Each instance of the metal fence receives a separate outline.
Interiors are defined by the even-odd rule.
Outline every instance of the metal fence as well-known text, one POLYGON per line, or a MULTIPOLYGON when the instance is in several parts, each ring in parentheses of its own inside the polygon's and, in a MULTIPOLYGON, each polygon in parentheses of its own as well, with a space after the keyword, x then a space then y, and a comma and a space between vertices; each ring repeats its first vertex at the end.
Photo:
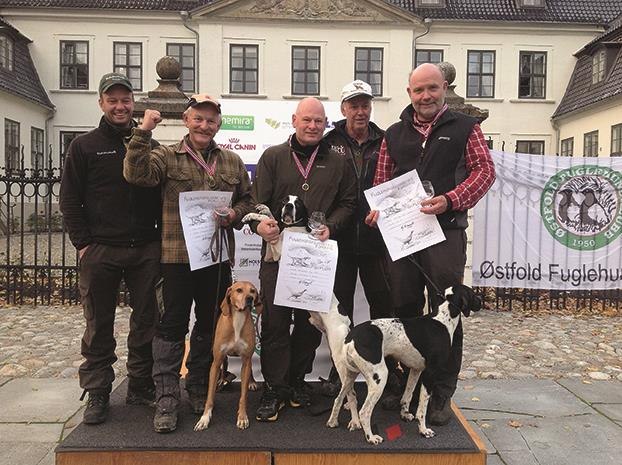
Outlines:
MULTIPOLYGON (((77 252, 70 242, 63 223, 58 204, 62 168, 53 167, 51 163, 44 168, 24 168, 23 155, 18 168, 0 168, 0 305, 20 305, 24 304, 39 305, 61 304, 70 305, 79 303, 78 277, 79 273, 77 252)), ((555 291, 528 289, 498 288, 477 288, 478 292, 483 296, 488 307, 508 310, 521 309, 528 311, 563 309, 569 311, 587 311, 593 313, 605 313, 610 310, 620 311, 621 290, 601 291, 555 291)), ((129 302, 123 283, 119 295, 119 304, 129 302)))
POLYGON ((61 169, 53 167, 51 161, 47 167, 25 168, 22 154, 19 167, 0 168, 0 304, 75 304, 79 303, 77 254, 65 231, 58 205, 61 169))

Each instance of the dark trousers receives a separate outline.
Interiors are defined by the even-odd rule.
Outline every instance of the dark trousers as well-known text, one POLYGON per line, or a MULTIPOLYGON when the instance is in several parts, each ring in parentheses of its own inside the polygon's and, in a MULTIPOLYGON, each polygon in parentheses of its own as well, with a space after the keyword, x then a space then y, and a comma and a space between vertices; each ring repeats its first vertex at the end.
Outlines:
MULTIPOLYGON (((222 264, 191 271, 188 264, 162 264, 162 294, 163 312, 157 327, 157 338, 172 343, 183 341, 188 331, 191 308, 194 300, 195 323, 190 338, 190 350, 186 363, 188 371, 186 378, 186 388, 190 390, 195 389, 199 392, 206 392, 212 357, 212 339, 215 321, 220 311, 220 304, 231 282, 231 270, 229 264, 222 264), (218 284, 220 276, 220 287, 218 284)), ((153 355, 159 357, 160 351, 153 355)), ((169 375, 178 376, 178 372, 169 375)))
POLYGON ((387 264, 385 256, 348 254, 350 253, 339 254, 334 289, 335 296, 339 302, 345 309, 353 325, 354 298, 357 276, 359 274, 366 298, 370 308, 370 319, 384 318, 393 316, 392 302, 387 273, 387 264))
POLYGON ((123 278, 129 291, 131 309, 127 366, 128 376, 139 381, 150 380, 152 367, 152 343, 158 314, 155 287, 160 275, 160 243, 156 241, 140 247, 116 247, 99 244, 91 244, 80 261, 80 271, 79 286, 86 322, 86 326, 81 345, 81 352, 85 360, 79 368, 80 387, 88 391, 104 390, 109 391, 114 378, 113 364, 117 359, 115 354, 114 321, 120 283, 123 278))
POLYGON ((280 306, 274 304, 276 282, 278 271, 278 263, 269 263, 263 262, 260 269, 261 297, 264 306, 261 321, 261 368, 264 379, 272 387, 278 391, 288 391, 295 380, 303 379, 306 374, 311 372, 316 350, 321 341, 321 334, 309 321, 309 313, 303 310, 280 306), (294 327, 290 335, 290 326, 292 322, 292 315, 294 327))
MULTIPOLYGON (((423 311, 426 301, 424 291, 426 287, 432 311, 436 312, 440 301, 433 286, 429 285, 420 270, 411 260, 416 260, 434 284, 444 293, 445 289, 453 285, 462 283, 464 275, 464 268, 466 264, 466 248, 467 242, 465 230, 444 230, 446 240, 421 251, 417 253, 394 262, 390 266, 390 280, 396 316, 400 318, 406 318, 423 315, 423 311)), ((450 360, 445 370, 438 379, 433 389, 433 394, 442 396, 451 397, 455 391, 462 360, 463 334, 461 322, 456 329, 454 335, 450 360)))

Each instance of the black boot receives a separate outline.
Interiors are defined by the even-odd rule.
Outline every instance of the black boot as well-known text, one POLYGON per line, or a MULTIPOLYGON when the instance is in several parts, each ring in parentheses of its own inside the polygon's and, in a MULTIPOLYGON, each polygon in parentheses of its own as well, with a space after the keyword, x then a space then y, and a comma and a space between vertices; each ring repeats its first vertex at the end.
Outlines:
POLYGON ((292 384, 292 392, 290 396, 290 406, 294 408, 307 407, 311 406, 311 394, 312 390, 311 386, 302 379, 296 379, 292 384))
POLYGON ((430 425, 435 426, 443 426, 450 422, 451 414, 451 397, 438 394, 433 394, 428 405, 427 414, 427 420, 430 425))
MULTIPOLYGON (((88 396, 87 405, 83 415, 83 423, 93 425, 102 423, 106 421, 109 408, 109 393, 102 390, 88 391, 88 396)), ((81 399, 84 397, 84 393, 81 399)))
POLYGON ((256 420, 259 421, 265 422, 278 420, 279 411, 285 406, 285 402, 279 394, 268 384, 264 382, 264 388, 260 402, 260 405, 256 413, 256 420))
POLYGON ((155 386, 156 410, 154 417, 154 430, 159 433, 169 432, 176 429, 180 397, 179 374, 181 367, 185 346, 184 341, 167 341, 156 335, 153 340, 153 356, 154 360, 153 369, 153 378, 155 386))
POLYGON ((170 396, 160 398, 160 399, 156 405, 156 410, 153 421, 154 431, 158 433, 166 433, 174 431, 176 429, 178 416, 178 406, 179 402, 170 396))

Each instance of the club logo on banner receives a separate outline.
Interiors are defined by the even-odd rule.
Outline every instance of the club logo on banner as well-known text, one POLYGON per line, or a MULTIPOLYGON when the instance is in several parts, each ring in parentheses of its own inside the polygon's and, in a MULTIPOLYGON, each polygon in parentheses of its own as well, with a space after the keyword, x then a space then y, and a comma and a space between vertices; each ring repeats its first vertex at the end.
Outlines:
POLYGON ((618 289, 622 284, 622 158, 600 158, 592 159, 493 152, 492 153, 498 178, 486 196, 476 206, 474 214, 472 271, 474 285, 501 287, 573 290, 577 289, 618 289))
POLYGON ((540 208, 543 222, 548 232, 560 243, 575 250, 595 250, 606 246, 618 237, 622 231, 622 214, 620 192, 616 187, 622 179, 622 174, 607 167, 590 165, 567 168, 557 173, 550 178, 544 187, 540 208))

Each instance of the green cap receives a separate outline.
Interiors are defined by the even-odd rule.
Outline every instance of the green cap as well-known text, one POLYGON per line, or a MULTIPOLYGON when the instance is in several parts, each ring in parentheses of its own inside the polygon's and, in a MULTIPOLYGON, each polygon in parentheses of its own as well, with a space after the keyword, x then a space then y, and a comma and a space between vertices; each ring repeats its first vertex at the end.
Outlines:
POLYGON ((111 87, 116 85, 120 85, 126 88, 131 92, 133 92, 133 88, 131 83, 129 79, 125 75, 118 73, 109 73, 102 76, 99 85, 99 93, 100 95, 108 91, 111 87))

